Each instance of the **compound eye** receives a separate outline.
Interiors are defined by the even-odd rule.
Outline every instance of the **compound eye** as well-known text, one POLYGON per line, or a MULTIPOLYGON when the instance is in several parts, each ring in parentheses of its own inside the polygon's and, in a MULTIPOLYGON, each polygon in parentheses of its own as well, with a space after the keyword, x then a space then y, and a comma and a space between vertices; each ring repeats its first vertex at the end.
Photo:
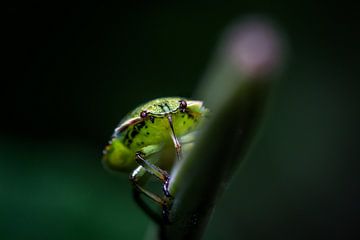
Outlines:
POLYGON ((180 103, 179 107, 182 112, 184 112, 185 111, 187 106, 187 102, 184 100, 180 100, 179 103, 180 103))
POLYGON ((148 115, 147 111, 142 111, 140 114, 141 119, 142 118, 146 118, 148 115))

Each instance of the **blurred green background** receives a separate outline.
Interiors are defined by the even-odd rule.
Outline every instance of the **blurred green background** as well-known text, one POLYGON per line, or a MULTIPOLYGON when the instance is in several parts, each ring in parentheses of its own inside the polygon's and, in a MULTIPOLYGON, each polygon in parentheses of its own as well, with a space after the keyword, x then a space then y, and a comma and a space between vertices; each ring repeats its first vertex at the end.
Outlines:
POLYGON ((285 73, 274 89, 262 130, 246 161, 236 173, 228 189, 221 198, 205 235, 205 239, 242 239, 277 238, 296 239, 324 237, 331 238, 344 238, 356 233, 360 210, 359 173, 358 163, 359 157, 359 57, 357 14, 351 5, 330 3, 274 1, 253 0, 230 3, 204 2, 128 1, 119 6, 110 8, 94 6, 90 9, 50 7, 45 10, 30 8, 6 7, 2 37, 6 42, 2 45, 5 64, 2 79, 0 141, 0 239, 143 239, 150 221, 133 202, 127 175, 108 174, 100 164, 102 150, 119 120, 137 105, 154 98, 164 96, 191 96, 211 61, 221 35, 229 24, 249 14, 261 14, 271 19, 284 31, 289 50, 285 73))

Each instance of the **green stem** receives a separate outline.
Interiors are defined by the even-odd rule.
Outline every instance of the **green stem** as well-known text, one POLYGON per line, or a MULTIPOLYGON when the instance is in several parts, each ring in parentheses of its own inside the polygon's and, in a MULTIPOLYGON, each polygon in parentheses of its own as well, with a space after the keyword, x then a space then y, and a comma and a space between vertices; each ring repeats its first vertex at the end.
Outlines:
MULTIPOLYGON (((199 92, 198 96, 211 111, 209 119, 203 129, 194 149, 187 158, 177 164, 171 174, 170 191, 175 197, 171 210, 170 216, 171 224, 161 227, 161 239, 200 239, 215 205, 216 199, 221 195, 239 163, 243 161, 256 132, 259 127, 259 121, 272 81, 273 71, 277 65, 272 65, 269 72, 269 65, 274 62, 265 61, 268 65, 264 65, 264 59, 250 63, 238 61, 244 52, 236 52, 244 43, 244 36, 256 37, 263 32, 271 30, 271 38, 265 38, 265 41, 277 39, 276 34, 269 24, 260 23, 260 27, 255 35, 251 32, 254 28, 248 28, 248 25, 254 25, 253 21, 236 27, 235 30, 241 32, 240 37, 229 34, 233 39, 227 39, 226 46, 222 52, 222 56, 215 66, 204 80, 199 92)), ((253 59, 257 57, 258 52, 245 46, 250 53, 245 53, 253 59)), ((268 47, 275 45, 264 44, 268 47)), ((255 24, 255 28, 259 26, 255 24)))

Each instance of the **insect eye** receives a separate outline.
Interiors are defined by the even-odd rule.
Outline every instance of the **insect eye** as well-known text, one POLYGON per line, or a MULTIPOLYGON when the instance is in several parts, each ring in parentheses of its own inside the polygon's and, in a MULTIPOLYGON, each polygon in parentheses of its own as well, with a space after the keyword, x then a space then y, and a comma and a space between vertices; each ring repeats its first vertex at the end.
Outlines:
POLYGON ((142 111, 140 114, 141 119, 142 118, 146 118, 148 114, 146 111, 142 111))
POLYGON ((180 103, 179 107, 182 112, 184 112, 187 106, 187 102, 184 100, 180 100, 179 103, 180 103))

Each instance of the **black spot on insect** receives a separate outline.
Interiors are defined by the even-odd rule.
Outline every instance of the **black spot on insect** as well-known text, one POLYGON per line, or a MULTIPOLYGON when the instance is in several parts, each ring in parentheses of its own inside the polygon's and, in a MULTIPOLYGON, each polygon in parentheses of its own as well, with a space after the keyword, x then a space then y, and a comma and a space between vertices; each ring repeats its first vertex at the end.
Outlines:
POLYGON ((146 135, 149 135, 151 133, 147 132, 146 131, 146 135))
POLYGON ((133 127, 136 129, 139 133, 141 129, 145 126, 145 122, 143 121, 141 122, 140 122, 133 127))
POLYGON ((162 104, 158 105, 158 108, 159 106, 164 113, 166 112, 165 106, 162 104))
POLYGON ((128 139, 130 139, 130 135, 129 137, 130 131, 127 131, 127 132, 124 138, 126 142, 128 139))
POLYGON ((185 114, 184 114, 180 117, 183 118, 185 117, 185 114))
POLYGON ((133 140, 131 139, 129 139, 125 141, 125 144, 128 148, 133 142, 133 140))
POLYGON ((149 126, 145 125, 145 129, 149 128, 147 127, 149 126))
POLYGON ((150 116, 150 120, 153 124, 155 120, 156 119, 152 116, 150 116))
POLYGON ((187 122, 183 121, 183 125, 187 124, 185 123, 187 122))
POLYGON ((131 133, 131 137, 134 138, 135 138, 136 135, 138 135, 139 131, 138 131, 134 128, 132 132, 131 133))
POLYGON ((144 142, 142 140, 141 145, 144 145, 144 142))

